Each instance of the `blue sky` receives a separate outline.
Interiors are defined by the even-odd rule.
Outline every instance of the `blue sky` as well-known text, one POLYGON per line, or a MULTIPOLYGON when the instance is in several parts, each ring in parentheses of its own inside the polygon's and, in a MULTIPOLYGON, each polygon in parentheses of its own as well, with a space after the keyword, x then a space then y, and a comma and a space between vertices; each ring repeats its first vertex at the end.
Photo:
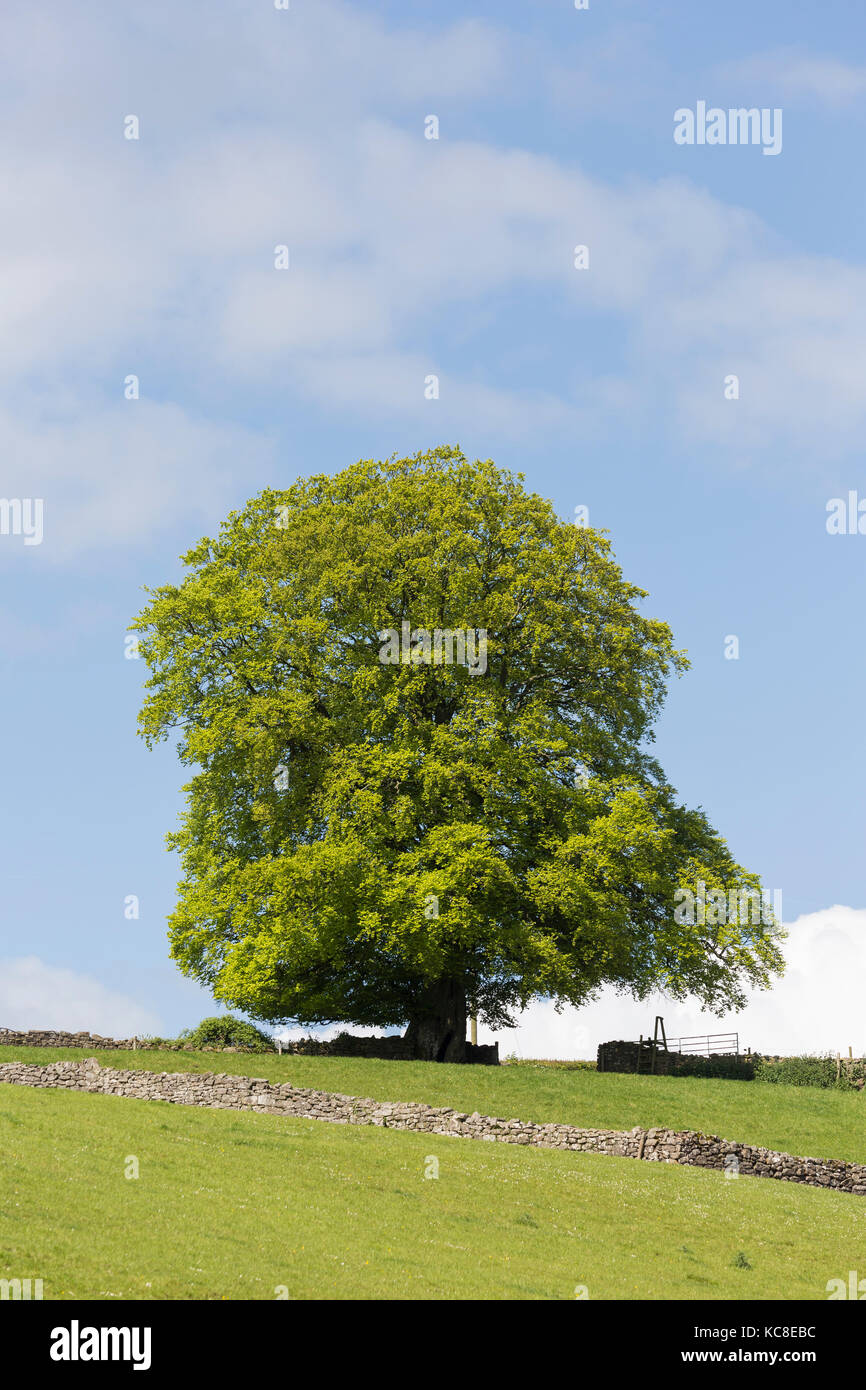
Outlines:
MULTIPOLYGON (((211 1000, 168 961, 165 923, 178 872, 162 841, 176 819, 183 775, 169 746, 149 754, 134 733, 144 668, 124 657, 124 635, 145 586, 178 576, 177 555, 263 486, 448 441, 518 471, 567 518, 581 503, 609 534, 626 576, 649 591, 646 611, 669 622, 694 665, 674 686, 658 730, 657 754, 687 803, 703 805, 739 859, 781 892, 791 935, 789 979, 746 1013, 756 1047, 866 1047, 858 995, 866 960, 862 718, 865 536, 827 534, 827 502, 866 487, 866 268, 863 263, 866 22, 857 5, 635 3, 425 4, 244 3, 8 7, 0 21, 5 126, 0 417, 5 498, 44 498, 43 543, 0 534, 3 753, 0 1025, 173 1032, 213 1010, 211 1000), (783 150, 674 143, 674 112, 697 105, 782 109, 783 150), (274 246, 289 246, 290 270, 274 270, 274 246), (439 376, 439 400, 424 400, 424 377, 439 376), (574 269, 575 245, 589 246, 589 269, 574 269), (739 376, 739 400, 725 400, 724 378, 739 376), (139 376, 139 400, 124 399, 127 375, 139 376), (138 920, 123 916, 128 894, 141 900, 138 920), (123 137, 127 115, 139 117, 139 139, 123 137), (739 660, 724 659, 727 636, 739 637, 739 660), (428 115, 439 117, 439 140, 424 137, 428 115)), ((537 1005, 518 1032, 518 1047, 590 1052, 610 1029, 643 1032, 654 1007, 605 999, 578 1020, 537 1005)), ((701 1017, 687 1007, 670 1013, 688 1031, 701 1017)))

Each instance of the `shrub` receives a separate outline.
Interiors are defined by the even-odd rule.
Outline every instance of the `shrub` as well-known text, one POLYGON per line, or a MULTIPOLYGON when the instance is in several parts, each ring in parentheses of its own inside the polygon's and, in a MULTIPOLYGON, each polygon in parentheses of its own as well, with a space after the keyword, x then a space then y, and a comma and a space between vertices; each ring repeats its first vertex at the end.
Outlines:
MULTIPOLYGON (((708 1056, 697 1054, 672 1054, 676 1059, 671 1065, 671 1070, 674 1075, 723 1079, 752 1080, 755 1076, 753 1064, 750 1057, 732 1054, 712 1054, 708 1056)), ((664 1060, 660 1067, 664 1070, 664 1060)))
POLYGON ((813 1086, 846 1090, 861 1089, 866 1078, 866 1068, 862 1059, 857 1059, 850 1063, 847 1058, 842 1060, 837 1080, 837 1059, 831 1055, 806 1054, 801 1056, 781 1057, 776 1060, 755 1055, 755 1079, 766 1082, 799 1086, 813 1086))
POLYGON ((195 1049, 214 1047, 219 1048, 234 1047, 241 1051, 258 1052, 271 1052, 276 1049, 273 1040, 254 1025, 231 1015, 223 1015, 204 1018, 194 1030, 185 1030, 181 1035, 183 1043, 195 1049))

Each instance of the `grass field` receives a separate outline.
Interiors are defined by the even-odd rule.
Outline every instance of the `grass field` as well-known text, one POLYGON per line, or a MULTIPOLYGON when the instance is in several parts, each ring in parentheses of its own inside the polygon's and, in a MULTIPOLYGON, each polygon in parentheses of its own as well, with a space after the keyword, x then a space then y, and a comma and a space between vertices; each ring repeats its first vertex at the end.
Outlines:
MULTIPOLYGON (((626 1130, 638 1125, 697 1130, 809 1157, 866 1161, 866 1093, 722 1080, 644 1076, 524 1066, 484 1067, 352 1059, 213 1053, 110 1051, 98 1054, 102 1065, 166 1071, 222 1071, 381 1100, 421 1101, 504 1118, 626 1130)), ((87 1054, 81 1049, 60 1049, 0 1047, 0 1061, 45 1062, 58 1056, 80 1061, 87 1054)))
POLYGON ((290 1298, 572 1299, 582 1285, 591 1299, 826 1299, 826 1282, 856 1267, 863 1250, 864 1200, 832 1192, 747 1178, 729 1182, 716 1172, 432 1136, 5 1085, 0 1088, 0 1278, 43 1278, 45 1299, 274 1299, 282 1286, 290 1298), (431 1156, 438 1160, 439 1178, 425 1178, 431 1156), (139 1178, 126 1178, 132 1155, 138 1160, 139 1178))

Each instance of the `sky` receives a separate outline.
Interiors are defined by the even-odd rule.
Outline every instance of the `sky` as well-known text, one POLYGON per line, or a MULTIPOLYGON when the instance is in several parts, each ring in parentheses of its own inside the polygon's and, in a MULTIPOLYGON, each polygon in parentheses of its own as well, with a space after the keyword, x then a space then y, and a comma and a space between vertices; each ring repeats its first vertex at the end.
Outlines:
POLYGON ((758 1051, 866 1050, 866 894, 862 888, 866 536, 857 530, 858 500, 866 498, 866 280, 862 151, 866 129, 866 16, 857 0, 723 5, 549 0, 456 3, 233 0, 35 6, 10 0, 0 18, 0 199, 0 449, 2 731, 0 1026, 172 1035, 217 1008, 169 959, 166 928, 179 871, 163 842, 181 807, 185 775, 170 744, 149 752, 136 734, 144 662, 126 657, 126 630, 150 587, 180 578, 179 555, 263 487, 448 442, 520 473, 567 520, 587 506, 590 524, 606 530, 626 577, 649 592, 643 611, 668 622, 693 665, 673 686, 657 729, 656 754, 686 803, 702 806, 740 861, 782 894, 789 974, 739 1014, 716 1020, 693 1004, 604 996, 578 1013, 538 1000, 500 1041, 502 1054, 592 1057, 600 1040, 645 1034, 662 1012, 669 1034, 735 1029, 758 1051), (739 108, 763 111, 777 141, 679 143, 685 119, 739 108), (831 528, 844 501, 844 534, 831 528))

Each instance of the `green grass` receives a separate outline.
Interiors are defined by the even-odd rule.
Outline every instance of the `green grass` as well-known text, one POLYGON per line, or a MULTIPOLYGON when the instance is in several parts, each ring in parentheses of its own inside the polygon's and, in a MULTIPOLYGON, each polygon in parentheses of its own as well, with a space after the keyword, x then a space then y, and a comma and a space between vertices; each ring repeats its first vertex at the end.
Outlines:
POLYGON ((846 1276, 863 1252, 864 1199, 805 1187, 679 1167, 400 1132, 76 1093, 1 1085, 0 1101, 0 1278, 43 1278, 45 1299, 273 1299, 282 1285, 292 1299, 573 1299, 579 1285, 594 1299, 825 1299, 828 1279, 846 1276), (439 1160, 439 1179, 423 1177, 431 1155, 439 1160), (123 1176, 131 1155, 139 1160, 138 1179, 123 1176))
MULTIPOLYGON (((626 1130, 636 1126, 694 1130, 809 1157, 866 1161, 866 1092, 845 1092, 753 1082, 628 1075, 546 1067, 515 1066, 491 1067, 351 1059, 215 1053, 107 1051, 98 1055, 102 1065, 163 1071, 222 1071, 381 1100, 420 1101, 498 1117, 626 1130)), ((45 1062, 58 1056, 80 1061, 87 1054, 82 1049, 0 1048, 0 1061, 45 1062)))

